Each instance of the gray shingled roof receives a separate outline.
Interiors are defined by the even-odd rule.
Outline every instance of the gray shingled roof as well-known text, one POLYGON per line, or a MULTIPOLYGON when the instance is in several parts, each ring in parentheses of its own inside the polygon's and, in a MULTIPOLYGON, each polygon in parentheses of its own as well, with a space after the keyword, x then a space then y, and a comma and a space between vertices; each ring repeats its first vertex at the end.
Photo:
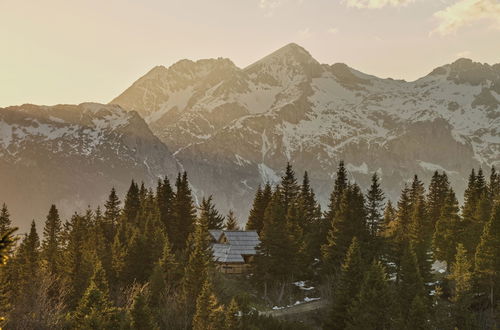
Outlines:
POLYGON ((251 256, 256 254, 255 248, 260 242, 257 232, 253 231, 222 231, 219 236, 218 231, 212 230, 211 233, 212 237, 219 237, 218 241, 220 241, 223 235, 227 239, 227 243, 215 243, 212 245, 213 255, 214 259, 219 262, 230 263, 228 262, 241 263, 245 262, 243 256, 251 256))
POLYGON ((220 237, 223 232, 223 230, 209 230, 209 232, 212 237, 216 242, 219 241, 220 237))

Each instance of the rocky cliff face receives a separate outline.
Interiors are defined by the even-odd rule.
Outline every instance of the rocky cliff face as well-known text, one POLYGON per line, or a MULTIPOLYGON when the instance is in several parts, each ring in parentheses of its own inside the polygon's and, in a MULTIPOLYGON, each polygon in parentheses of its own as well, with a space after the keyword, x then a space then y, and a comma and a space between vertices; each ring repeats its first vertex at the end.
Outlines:
POLYGON ((500 165, 500 65, 482 64, 463 59, 436 69, 428 75, 414 82, 381 79, 355 70, 342 63, 330 65, 318 63, 306 50, 295 44, 290 44, 244 69, 240 69, 227 59, 192 61, 182 60, 169 68, 156 67, 110 103, 141 113, 155 133, 173 151, 176 158, 188 172, 198 195, 213 193, 222 208, 236 208, 241 216, 246 214, 256 187, 266 181, 276 182, 287 161, 291 162, 300 176, 307 169, 321 200, 325 201, 330 191, 338 160, 344 159, 351 176, 366 187, 373 172, 379 172, 384 187, 392 198, 399 194, 401 182, 417 174, 427 181, 435 170, 446 171, 459 192, 463 192, 464 181, 472 167, 500 165))
POLYGON ((33 218, 42 221, 52 203, 56 204, 64 217, 77 210, 83 210, 89 205, 96 206, 105 200, 113 185, 120 193, 124 193, 132 178, 150 185, 154 184, 157 178, 164 175, 174 176, 178 170, 176 162, 169 150, 151 131, 142 118, 136 112, 127 112, 116 105, 106 105, 91 103, 77 105, 60 105, 51 107, 28 105, 0 109, 0 201, 6 202, 16 222, 26 226, 33 218))

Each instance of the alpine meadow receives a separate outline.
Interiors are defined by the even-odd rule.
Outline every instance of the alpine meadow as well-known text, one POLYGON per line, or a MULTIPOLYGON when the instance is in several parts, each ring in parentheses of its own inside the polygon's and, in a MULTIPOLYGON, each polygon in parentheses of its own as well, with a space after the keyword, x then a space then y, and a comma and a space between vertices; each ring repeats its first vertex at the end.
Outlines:
POLYGON ((0 213, 0 330, 171 330, 317 330, 500 330, 500 7, 500 0, 377 0, 119 1, 7 0, 0 2, 0 213))

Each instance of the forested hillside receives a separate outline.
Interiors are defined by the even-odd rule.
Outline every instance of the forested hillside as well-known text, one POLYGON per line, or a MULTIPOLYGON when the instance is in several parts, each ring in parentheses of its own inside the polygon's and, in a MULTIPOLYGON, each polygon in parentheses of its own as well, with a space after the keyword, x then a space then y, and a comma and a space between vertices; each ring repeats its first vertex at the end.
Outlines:
POLYGON ((186 172, 179 174, 173 183, 164 177, 153 190, 133 181, 125 197, 121 199, 112 188, 104 208, 89 209, 66 220, 60 218, 57 205, 47 205, 48 213, 43 228, 37 228, 34 221, 28 234, 15 236, 16 219, 10 219, 8 206, 4 204, 0 212, 1 254, 3 264, 0 269, 0 311, 5 329, 314 329, 490 329, 500 324, 500 177, 494 168, 487 175, 480 169, 471 171, 463 205, 459 204, 445 172, 435 172, 427 188, 417 176, 405 185, 395 206, 386 198, 377 174, 373 174, 370 188, 365 191, 349 179, 343 161, 338 166, 327 209, 321 210, 306 171, 300 181, 290 164, 277 184, 267 184, 257 189, 246 226, 246 230, 256 230, 262 240, 249 274, 229 275, 217 272, 211 253, 209 229, 236 228, 234 213, 224 216, 218 212, 211 196, 206 196, 196 209, 186 172), (314 318, 303 318, 300 323, 266 317, 263 312, 292 305, 304 296, 305 290, 311 290, 327 306, 314 318))

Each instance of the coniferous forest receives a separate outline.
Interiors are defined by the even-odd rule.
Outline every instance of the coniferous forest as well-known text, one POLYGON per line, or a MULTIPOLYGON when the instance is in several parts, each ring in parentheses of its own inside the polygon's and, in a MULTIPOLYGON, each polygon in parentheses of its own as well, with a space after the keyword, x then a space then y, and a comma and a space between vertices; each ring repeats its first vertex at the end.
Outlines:
POLYGON ((120 196, 112 189, 102 207, 90 208, 67 219, 61 219, 56 205, 49 206, 43 227, 37 227, 34 220, 28 233, 19 236, 6 204, 0 210, 0 283, 0 311, 3 329, 371 329, 494 329, 500 327, 500 175, 493 169, 486 174, 480 169, 471 171, 462 206, 458 201, 445 173, 435 172, 427 187, 416 175, 410 182, 403 183, 399 200, 392 202, 385 196, 376 173, 372 177, 371 187, 364 192, 355 182, 351 182, 341 161, 332 186, 328 206, 322 210, 309 183, 307 171, 300 179, 289 164, 279 184, 266 184, 257 190, 245 229, 258 231, 261 242, 249 272, 242 275, 223 274, 217 271, 211 253, 210 229, 237 229, 239 225, 234 213, 220 214, 210 195, 195 204, 186 173, 180 174, 172 183, 165 177, 153 189, 133 181, 125 196, 120 196), (266 312, 292 305, 301 298, 304 287, 323 303, 319 309, 296 317, 278 317, 266 312))

